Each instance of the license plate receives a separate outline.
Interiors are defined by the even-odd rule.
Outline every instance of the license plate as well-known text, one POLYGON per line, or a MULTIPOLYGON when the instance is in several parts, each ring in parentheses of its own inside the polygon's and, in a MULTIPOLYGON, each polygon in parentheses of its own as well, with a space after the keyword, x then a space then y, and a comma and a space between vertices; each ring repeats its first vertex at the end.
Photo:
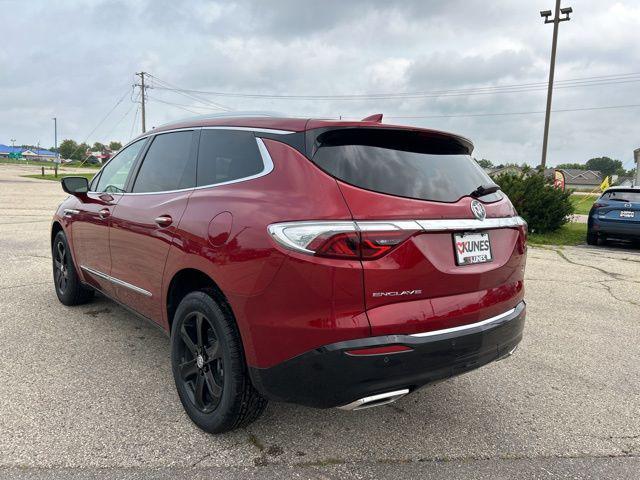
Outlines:
POLYGON ((620 217, 623 218, 634 218, 634 212, 632 211, 620 211, 620 217))
POLYGON ((468 265, 488 262, 492 261, 492 254, 489 233, 455 233, 453 237, 456 260, 457 265, 468 265))

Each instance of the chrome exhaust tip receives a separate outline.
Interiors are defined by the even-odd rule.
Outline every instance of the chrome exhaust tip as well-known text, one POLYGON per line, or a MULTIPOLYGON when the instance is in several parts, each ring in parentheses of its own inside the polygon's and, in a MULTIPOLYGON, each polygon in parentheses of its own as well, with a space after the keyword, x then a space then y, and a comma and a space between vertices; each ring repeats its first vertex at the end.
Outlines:
POLYGON ((508 352, 496 360, 499 360, 497 361, 503 360, 510 357, 511 356, 515 353, 518 347, 518 345, 516 345, 508 352))
POLYGON ((401 398, 409 393, 409 389, 401 389, 403 390, 398 390, 375 395, 362 398, 343 406, 338 407, 339 409, 344 410, 353 411, 385 405, 392 403, 401 398))

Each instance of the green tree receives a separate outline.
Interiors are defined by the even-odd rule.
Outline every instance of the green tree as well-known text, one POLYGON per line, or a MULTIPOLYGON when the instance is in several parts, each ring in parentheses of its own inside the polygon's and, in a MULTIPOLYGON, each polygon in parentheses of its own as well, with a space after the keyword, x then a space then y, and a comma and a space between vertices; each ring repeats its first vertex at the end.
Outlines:
POLYGON ((476 160, 480 167, 481 166, 483 168, 493 168, 494 166, 492 162, 490 160, 486 159, 482 158, 484 159, 476 160))
POLYGON ((624 174, 625 170, 624 169, 621 161, 612 159, 608 157, 597 157, 591 159, 586 162, 586 167, 590 170, 597 170, 601 172, 605 176, 609 176, 615 174, 624 174))
POLYGON ((556 168, 561 169, 575 169, 586 170, 588 167, 584 164, 576 163, 563 163, 558 165, 557 164, 556 168))
POLYGON ((78 146, 76 142, 70 139, 66 139, 61 142, 59 146, 59 150, 60 156, 64 159, 71 159, 77 150, 78 146))
POLYGON ((115 141, 111 141, 109 144, 109 149, 115 151, 119 150, 123 147, 122 146, 121 142, 115 141))
POLYGON ((507 173, 497 176, 494 180, 509 198, 519 214, 527 221, 530 232, 543 233, 555 231, 568 221, 568 216, 572 214, 574 210, 573 205, 569 199, 571 195, 571 191, 562 192, 546 182, 544 176, 538 173, 526 176, 507 173))
POLYGON ((103 144, 99 142, 95 142, 92 149, 95 151, 99 151, 101 152, 105 150, 106 148, 107 147, 103 144))
POLYGON ((82 142, 84 143, 79 144, 78 147, 77 151, 74 157, 72 157, 74 160, 83 161, 87 158, 87 151, 90 150, 90 146, 86 143, 82 142))

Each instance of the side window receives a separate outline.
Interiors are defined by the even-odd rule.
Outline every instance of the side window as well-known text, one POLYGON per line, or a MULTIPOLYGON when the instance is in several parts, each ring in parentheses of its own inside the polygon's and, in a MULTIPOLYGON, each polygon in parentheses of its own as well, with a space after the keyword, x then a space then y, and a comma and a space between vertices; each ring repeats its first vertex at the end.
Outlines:
POLYGON ((198 156, 197 177, 197 186, 203 186, 226 182, 252 176, 261 172, 265 168, 253 133, 246 131, 203 129, 201 133, 198 156))
POLYGON ((102 170, 96 186, 95 191, 100 192, 109 192, 114 193, 123 192, 128 175, 138 154, 145 143, 146 139, 142 139, 125 148, 114 157, 102 170))
POLYGON ((144 158, 133 188, 133 193, 139 193, 169 191, 195 187, 195 156, 192 151, 194 131, 181 131, 177 132, 156 135, 144 158))

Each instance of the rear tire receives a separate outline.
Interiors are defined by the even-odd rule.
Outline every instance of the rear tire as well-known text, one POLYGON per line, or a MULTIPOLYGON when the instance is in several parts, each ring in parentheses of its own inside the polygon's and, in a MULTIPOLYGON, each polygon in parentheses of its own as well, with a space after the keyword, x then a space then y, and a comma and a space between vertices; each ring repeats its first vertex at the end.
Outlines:
POLYGON ((598 234, 593 232, 592 231, 588 229, 587 234, 587 238, 586 238, 588 246, 589 245, 594 245, 592 246, 598 245, 598 234))
POLYGON ((61 303, 67 306, 72 306, 85 303, 93 297, 94 291, 82 284, 76 270, 66 237, 63 231, 59 231, 55 237, 52 246, 53 271, 54 285, 57 297, 61 303))
POLYGON ((266 407, 267 401, 253 386, 249 377, 239 333, 231 312, 224 306, 219 305, 214 299, 212 291, 204 290, 190 293, 180 302, 175 314, 171 336, 171 357, 174 379, 180 400, 188 416, 198 427, 210 433, 222 433, 247 425, 257 419, 266 407))

